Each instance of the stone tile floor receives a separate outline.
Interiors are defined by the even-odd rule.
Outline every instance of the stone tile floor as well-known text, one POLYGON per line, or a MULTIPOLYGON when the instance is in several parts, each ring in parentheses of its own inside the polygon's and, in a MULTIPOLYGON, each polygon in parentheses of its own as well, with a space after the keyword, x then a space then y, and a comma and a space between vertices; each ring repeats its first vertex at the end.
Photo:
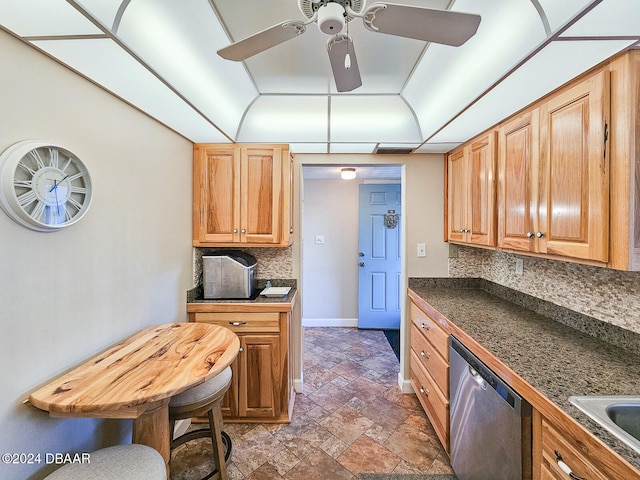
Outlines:
MULTIPOLYGON (((280 479, 293 480, 333 479, 356 480, 360 473, 429 474, 452 474, 448 458, 415 396, 401 393, 397 383, 399 364, 382 331, 347 328, 306 328, 304 343, 304 393, 296 395, 293 418, 291 424, 225 424, 225 431, 232 437, 233 449, 228 471, 231 479, 264 480, 280 479)), ((176 448, 172 460, 172 480, 195 480, 205 475, 209 468, 210 445, 206 439, 176 448)))

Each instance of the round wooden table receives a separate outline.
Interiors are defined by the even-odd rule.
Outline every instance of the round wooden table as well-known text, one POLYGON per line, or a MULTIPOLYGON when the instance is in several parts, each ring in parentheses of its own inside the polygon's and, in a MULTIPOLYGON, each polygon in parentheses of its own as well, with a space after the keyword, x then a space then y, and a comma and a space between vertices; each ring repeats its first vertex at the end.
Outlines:
POLYGON ((150 327, 126 339, 35 391, 29 397, 30 404, 54 417, 134 418, 132 442, 150 446, 160 452, 165 460, 169 477, 170 442, 168 408, 171 397, 204 382, 218 374, 233 362, 239 352, 239 340, 236 334, 224 327, 202 323, 175 323, 150 327))

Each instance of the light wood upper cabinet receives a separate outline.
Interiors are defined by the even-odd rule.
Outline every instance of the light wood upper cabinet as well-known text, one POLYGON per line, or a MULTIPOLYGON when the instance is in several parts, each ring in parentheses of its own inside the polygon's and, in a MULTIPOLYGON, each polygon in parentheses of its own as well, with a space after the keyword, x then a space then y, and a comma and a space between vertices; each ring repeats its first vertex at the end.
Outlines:
POLYGON ((601 71, 578 85, 554 97, 541 106, 540 115, 541 140, 540 165, 539 221, 536 235, 539 252, 604 262, 608 260, 609 214, 609 161, 606 137, 609 113, 609 71, 601 71))
POLYGON ((494 178, 495 166, 495 132, 490 132, 472 141, 462 148, 451 153, 447 158, 448 192, 448 239, 453 242, 466 243, 488 246, 495 246, 495 182, 494 178))
POLYGON ((609 84, 607 71, 601 71, 582 82, 557 94, 536 108, 504 123, 499 129, 498 208, 498 246, 506 249, 562 256, 600 262, 608 262, 609 208, 609 182, 607 144, 605 136, 609 113, 609 84))
POLYGON ((499 130, 498 181, 498 247, 527 251, 533 248, 533 233, 536 229, 537 215, 536 216, 538 190, 537 173, 539 118, 539 111, 536 109, 520 116, 501 126, 499 130))
POLYGON ((289 246, 292 239, 292 178, 291 159, 287 145, 262 145, 252 146, 234 145, 196 144, 194 148, 194 167, 193 240, 194 246, 227 246, 235 244, 246 246, 289 246))

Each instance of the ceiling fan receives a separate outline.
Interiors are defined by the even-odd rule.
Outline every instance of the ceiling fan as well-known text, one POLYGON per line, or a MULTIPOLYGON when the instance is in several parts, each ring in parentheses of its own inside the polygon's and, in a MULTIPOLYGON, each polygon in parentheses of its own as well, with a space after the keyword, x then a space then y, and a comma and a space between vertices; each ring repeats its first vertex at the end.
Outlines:
POLYGON ((362 85, 361 79, 352 39, 348 33, 348 23, 355 18, 361 18, 367 30, 403 37, 455 46, 460 46, 475 34, 480 22, 480 16, 473 14, 382 2, 376 2, 365 8, 366 0, 298 0, 298 6, 308 20, 287 20, 225 47, 216 53, 228 60, 241 61, 303 34, 310 23, 316 23, 322 32, 331 36, 327 43, 327 49, 338 93, 350 91, 362 85), (342 33, 346 24, 346 33, 342 33))

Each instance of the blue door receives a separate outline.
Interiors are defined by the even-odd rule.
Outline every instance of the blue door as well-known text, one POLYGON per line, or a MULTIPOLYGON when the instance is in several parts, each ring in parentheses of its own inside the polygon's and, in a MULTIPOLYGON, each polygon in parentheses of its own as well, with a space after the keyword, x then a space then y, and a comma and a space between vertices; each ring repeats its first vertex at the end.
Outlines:
POLYGON ((401 230, 400 226, 401 188, 400 184, 360 184, 359 189, 359 258, 359 279, 358 324, 359 328, 378 329, 400 329, 400 280, 401 230))

